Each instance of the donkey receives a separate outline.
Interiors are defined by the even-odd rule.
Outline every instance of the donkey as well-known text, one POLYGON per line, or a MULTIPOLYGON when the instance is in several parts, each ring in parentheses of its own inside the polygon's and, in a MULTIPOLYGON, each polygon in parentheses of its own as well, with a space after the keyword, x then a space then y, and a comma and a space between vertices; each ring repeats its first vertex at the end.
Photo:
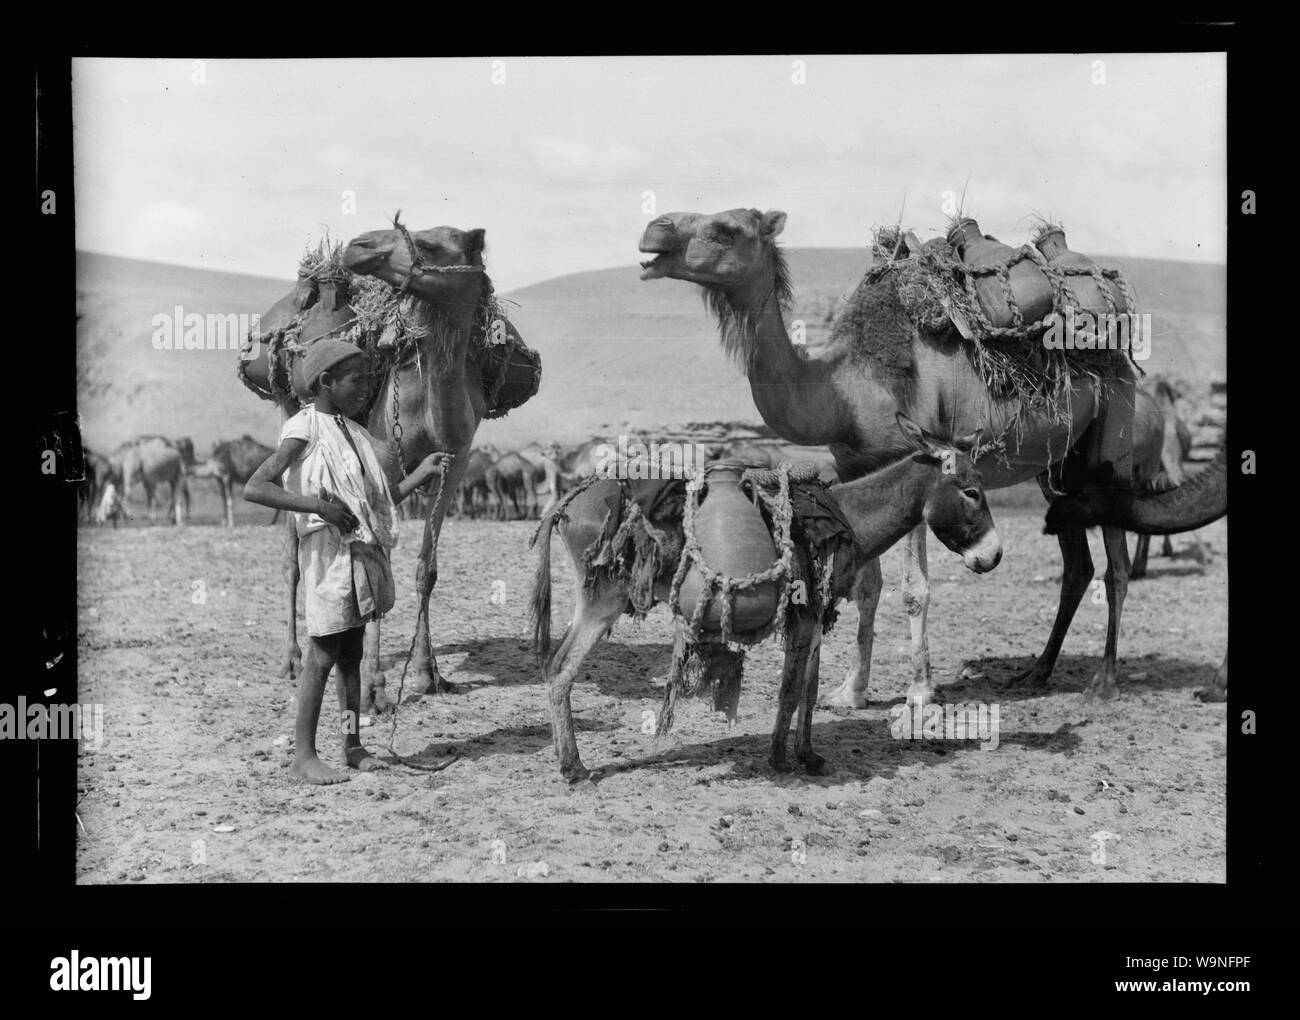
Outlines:
MULTIPOLYGON (((853 531, 855 544, 842 544, 833 561, 833 602, 850 597, 859 569, 923 522, 977 574, 994 569, 1003 553, 974 461, 979 457, 978 433, 950 442, 930 434, 899 411, 896 421, 912 452, 903 459, 853 482, 830 487, 853 531)), ((567 504, 562 517, 553 512, 542 519, 537 536, 542 542, 531 605, 534 637, 548 689, 554 744, 562 777, 574 784, 590 776, 579 756, 572 719, 570 691, 585 658, 630 606, 630 589, 601 571, 588 586, 585 552, 602 533, 610 488, 621 484, 616 480, 599 480, 567 504), (558 525, 579 582, 574 617, 556 651, 550 651, 551 582, 550 571, 551 533, 558 525)), ((789 771, 786 749, 791 717, 798 711, 796 757, 809 773, 820 773, 825 761, 811 747, 811 717, 817 695, 821 625, 812 607, 791 606, 782 681, 769 761, 775 771, 789 771)), ((666 565, 654 582, 654 600, 667 602, 672 572, 666 565)), ((673 669, 678 667, 685 639, 679 620, 673 669)))

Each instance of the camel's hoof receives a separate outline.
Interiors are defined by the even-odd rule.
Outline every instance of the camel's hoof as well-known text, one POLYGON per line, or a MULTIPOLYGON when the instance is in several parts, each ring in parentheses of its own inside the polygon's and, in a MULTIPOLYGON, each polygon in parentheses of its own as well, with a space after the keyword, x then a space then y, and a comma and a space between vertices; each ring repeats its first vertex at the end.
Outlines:
POLYGON ((285 654, 278 671, 278 676, 295 680, 302 672, 302 654, 296 643, 290 651, 285 654))
POLYGON ((779 773, 788 773, 794 770, 785 752, 783 751, 779 753, 774 753, 769 756, 769 764, 772 770, 779 773))
POLYGON ((409 666, 402 695, 410 694, 421 696, 427 694, 447 694, 454 693, 454 688, 445 681, 432 663, 415 661, 409 666))
POLYGON ((1046 687, 1051 673, 1041 669, 1036 665, 1010 678, 1006 681, 1007 688, 1041 688, 1046 687))
POLYGON ((909 688, 906 697, 906 702, 909 707, 913 706, 923 708, 927 705, 941 702, 937 691, 933 688, 909 688))
POLYGON ((1085 702, 1091 704, 1097 701, 1110 701, 1116 699, 1119 694, 1118 687, 1113 677, 1102 674, 1098 674, 1086 688, 1084 694, 1085 702))
POLYGON ((828 707, 842 707, 854 709, 865 709, 869 703, 865 689, 861 691, 854 689, 851 678, 847 678, 840 686, 822 696, 819 700, 820 705, 828 707))
POLYGON ((1220 688, 1212 686, 1195 691, 1195 697, 1202 702, 1213 703, 1219 703, 1226 702, 1227 698, 1227 692, 1225 688, 1220 688))

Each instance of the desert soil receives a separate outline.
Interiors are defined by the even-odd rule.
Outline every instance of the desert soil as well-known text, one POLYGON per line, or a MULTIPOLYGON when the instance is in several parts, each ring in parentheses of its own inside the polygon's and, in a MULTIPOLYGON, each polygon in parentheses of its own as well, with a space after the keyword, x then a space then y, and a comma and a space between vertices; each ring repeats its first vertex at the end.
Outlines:
MULTIPOLYGON (((657 742, 642 726, 659 705, 671 650, 671 617, 660 606, 639 626, 626 617, 587 662, 573 698, 581 751, 598 782, 572 789, 557 776, 543 684, 527 643, 527 601, 536 560, 525 547, 534 523, 451 521, 444 531, 433 613, 436 654, 455 693, 407 701, 395 729, 381 718, 361 731, 371 750, 447 767, 434 773, 399 764, 331 788, 300 785, 289 779, 293 684, 275 676, 282 633, 281 530, 261 525, 78 529, 79 699, 104 705, 104 736, 98 750, 83 742, 79 772, 78 880, 82 883, 276 881, 844 881, 1032 882, 1225 881, 1226 707, 1194 699, 1222 658, 1227 637, 1226 527, 1222 521, 1203 532, 1215 554, 1211 564, 1152 556, 1150 576, 1130 586, 1121 643, 1120 699, 1087 706, 1081 692, 1098 665, 1107 626, 1104 599, 1084 598, 1050 687, 1026 692, 1003 683, 1040 651, 1055 611, 1060 562, 1055 541, 1041 534, 1041 509, 995 511, 1006 552, 996 571, 978 578, 931 538, 931 651, 942 700, 998 706, 998 747, 983 751, 978 741, 893 739, 888 710, 902 701, 909 674, 909 626, 900 600, 901 550, 888 552, 867 710, 819 709, 814 718, 814 744, 828 760, 827 775, 774 774, 766 760, 782 653, 773 641, 750 653, 737 723, 694 701, 680 711, 671 737, 657 742)), ((384 625, 383 664, 395 692, 412 631, 418 523, 404 522, 395 564, 400 601, 384 625)), ((822 690, 841 682, 852 652, 858 614, 846 604, 822 651, 822 690)), ((573 570, 557 540, 554 558, 556 635, 573 611, 573 570)), ((318 743, 328 763, 338 763, 330 691, 318 743)), ((1099 577, 1105 562, 1096 535, 1091 540, 1099 577)))

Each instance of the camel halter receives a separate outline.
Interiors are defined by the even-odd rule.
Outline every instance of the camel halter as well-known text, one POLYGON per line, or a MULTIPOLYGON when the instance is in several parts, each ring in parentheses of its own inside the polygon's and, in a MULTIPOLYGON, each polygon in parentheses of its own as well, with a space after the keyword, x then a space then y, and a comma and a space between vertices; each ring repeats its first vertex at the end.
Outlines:
POLYGON ((402 285, 397 289, 399 294, 408 294, 411 285, 417 275, 421 276, 442 273, 485 273, 485 267, 472 265, 458 266, 439 266, 425 261, 407 228, 400 221, 400 209, 393 219, 393 224, 405 241, 411 261, 411 269, 402 285))

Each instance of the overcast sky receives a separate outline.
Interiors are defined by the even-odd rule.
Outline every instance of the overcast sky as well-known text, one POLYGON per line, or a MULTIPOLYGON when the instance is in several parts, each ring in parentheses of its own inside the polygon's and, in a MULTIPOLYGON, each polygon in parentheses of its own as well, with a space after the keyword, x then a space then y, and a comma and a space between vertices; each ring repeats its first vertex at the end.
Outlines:
POLYGON ((77 241, 80 249, 290 279, 305 244, 327 228, 340 240, 384 226, 397 208, 413 229, 443 224, 487 228, 488 266, 500 291, 566 273, 636 263, 647 191, 653 192, 654 212, 780 207, 790 215, 782 240, 793 247, 865 245, 871 224, 895 221, 906 192, 904 222, 925 236, 942 231, 944 191, 965 192, 965 209, 1003 241, 1024 242, 1036 211, 1064 221, 1071 246, 1085 252, 1215 261, 1226 259, 1226 62, 1223 54, 1088 54, 973 57, 692 57, 417 60, 79 60, 73 63, 77 241), (355 214, 343 213, 344 191, 355 193, 355 214))

